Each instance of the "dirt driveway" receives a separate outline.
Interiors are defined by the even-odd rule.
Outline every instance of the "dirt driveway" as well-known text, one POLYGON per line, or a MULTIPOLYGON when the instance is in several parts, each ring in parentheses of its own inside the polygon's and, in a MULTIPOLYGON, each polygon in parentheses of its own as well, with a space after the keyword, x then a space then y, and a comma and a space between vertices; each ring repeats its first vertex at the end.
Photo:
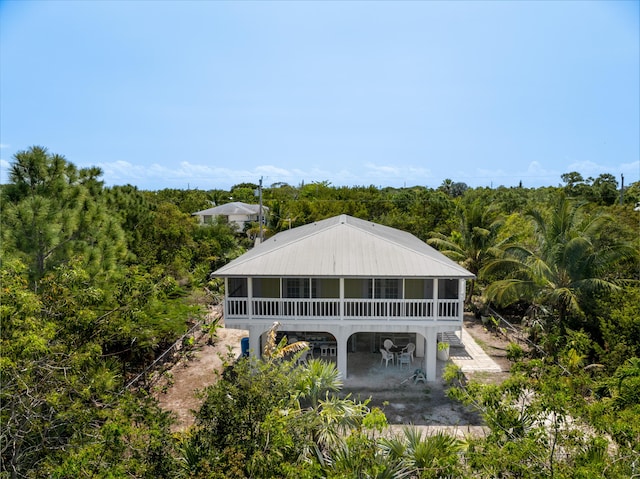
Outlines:
POLYGON ((183 430, 192 424, 194 419, 192 412, 200 407, 202 400, 197 397, 197 392, 214 383, 222 370, 224 361, 230 356, 236 359, 241 353, 241 339, 248 335, 247 331, 223 328, 217 330, 217 339, 213 345, 208 344, 204 336, 196 345, 194 351, 174 365, 165 375, 153 389, 153 394, 158 400, 161 408, 172 412, 176 415, 177 421, 173 428, 176 431, 183 430))

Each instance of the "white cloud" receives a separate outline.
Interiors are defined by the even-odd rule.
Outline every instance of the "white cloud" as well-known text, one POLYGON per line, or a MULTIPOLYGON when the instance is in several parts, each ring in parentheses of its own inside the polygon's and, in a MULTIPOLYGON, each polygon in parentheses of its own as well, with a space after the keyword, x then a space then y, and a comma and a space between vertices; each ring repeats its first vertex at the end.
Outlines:
POLYGON ((370 174, 382 176, 392 175, 393 176, 398 176, 400 171, 399 167, 384 165, 377 165, 373 163, 365 163, 365 167, 368 169, 368 173, 370 174))
POLYGON ((359 175, 361 179, 366 180, 364 183, 369 183, 375 180, 377 184, 383 181, 379 186, 386 186, 399 187, 404 186, 425 185, 430 182, 433 182, 432 171, 428 168, 418 167, 410 165, 382 165, 369 162, 364 164, 365 170, 359 175))
MULTIPOLYGON (((547 167, 541 161, 533 161, 512 171, 502 168, 477 168, 473 171, 452 171, 449 165, 440 165, 440 171, 434 173, 431 169, 413 165, 389 165, 367 162, 357 171, 346 169, 335 171, 313 165, 303 168, 286 168, 273 164, 259 165, 249 169, 220 167, 183 161, 168 165, 154 164, 149 165, 135 164, 125 161, 116 161, 98 165, 103 169, 105 184, 110 185, 134 184, 143 189, 156 190, 166 188, 228 189, 235 184, 247 182, 256 184, 262 177, 264 186, 282 182, 296 186, 302 183, 326 181, 335 186, 375 185, 397 187, 419 185, 437 188, 445 178, 467 183, 471 187, 493 186, 516 186, 521 181, 526 188, 561 184, 561 173, 578 171, 585 177, 599 175, 608 171, 617 176, 622 171, 625 175, 625 184, 638 181, 639 162, 623 164, 617 170, 590 162, 573 162, 560 169, 547 167)), ((9 164, 4 161, 3 168, 9 164)))
POLYGON ((622 163, 620 166, 622 170, 629 171, 635 171, 636 173, 640 173, 640 160, 639 160, 628 163, 622 163))
POLYGON ((625 174, 625 184, 640 180, 640 161, 635 161, 627 163, 621 163, 617 165, 606 165, 600 164, 590 161, 577 161, 568 165, 568 171, 577 171, 585 178, 596 178, 602 174, 608 173, 614 175, 618 180, 620 174, 625 174))
POLYGON ((263 174, 267 176, 279 176, 284 177, 291 176, 291 172, 289 170, 272 165, 264 165, 256 167, 256 172, 263 174))
POLYGON ((131 183, 135 182, 134 180, 140 179, 146 177, 146 168, 139 165, 134 165, 125 161, 117 161, 110 163, 102 163, 97 165, 103 170, 105 180, 110 184, 118 184, 131 183), (126 180, 124 181, 118 181, 120 180, 126 180))
POLYGON ((473 187, 478 186, 515 186, 522 182, 524 187, 535 187, 547 185, 553 185, 559 182, 561 173, 554 169, 545 168, 539 161, 532 161, 524 168, 519 168, 512 171, 508 171, 502 168, 494 169, 490 169, 476 168, 476 176, 469 181, 463 180, 473 187))

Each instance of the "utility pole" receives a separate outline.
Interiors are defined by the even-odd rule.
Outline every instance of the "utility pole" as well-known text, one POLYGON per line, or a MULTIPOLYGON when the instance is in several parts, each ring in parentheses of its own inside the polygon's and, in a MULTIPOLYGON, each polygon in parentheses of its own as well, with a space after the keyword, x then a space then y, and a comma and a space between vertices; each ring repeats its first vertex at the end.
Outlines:
POLYGON ((262 243, 264 238, 263 237, 263 214, 262 193, 262 183, 263 179, 261 176, 259 183, 259 233, 260 243, 262 243))
POLYGON ((624 205, 623 204, 624 198, 623 200, 624 194, 624 176, 625 175, 621 174, 621 180, 620 199, 620 205, 624 205))

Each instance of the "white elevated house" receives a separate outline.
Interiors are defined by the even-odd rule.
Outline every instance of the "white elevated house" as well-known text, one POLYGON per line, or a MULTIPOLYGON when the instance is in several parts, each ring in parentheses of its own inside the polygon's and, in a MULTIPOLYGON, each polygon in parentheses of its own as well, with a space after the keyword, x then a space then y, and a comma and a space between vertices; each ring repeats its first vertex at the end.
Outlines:
POLYGON ((415 343, 416 367, 422 367, 429 382, 436 379, 437 334, 443 332, 454 331, 462 327, 466 280, 475 276, 410 233, 346 215, 341 215, 278 233, 213 273, 213 276, 225 278, 224 318, 226 327, 249 330, 249 348, 252 354, 260 354, 265 334, 276 320, 281 324, 280 329, 290 337, 308 340, 325 354, 333 356, 343 377, 347 378, 349 354, 359 351, 378 352, 386 338, 397 344, 415 343))
MULTIPOLYGON (((192 216, 197 216, 201 224, 211 223, 213 219, 221 216, 226 218, 229 223, 235 223, 239 228, 242 231, 247 223, 258 222, 260 217, 260 205, 256 204, 249 204, 241 202, 231 202, 193 213, 192 216)), ((264 216, 269 209, 262 205, 262 215, 264 216)))

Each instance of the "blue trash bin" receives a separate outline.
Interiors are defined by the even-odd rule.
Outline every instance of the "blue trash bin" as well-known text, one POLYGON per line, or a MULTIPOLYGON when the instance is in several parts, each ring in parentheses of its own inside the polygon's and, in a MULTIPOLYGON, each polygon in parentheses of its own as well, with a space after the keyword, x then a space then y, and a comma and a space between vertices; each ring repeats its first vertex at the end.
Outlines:
POLYGON ((243 357, 248 357, 249 355, 249 337, 243 337, 241 340, 241 353, 243 357))

